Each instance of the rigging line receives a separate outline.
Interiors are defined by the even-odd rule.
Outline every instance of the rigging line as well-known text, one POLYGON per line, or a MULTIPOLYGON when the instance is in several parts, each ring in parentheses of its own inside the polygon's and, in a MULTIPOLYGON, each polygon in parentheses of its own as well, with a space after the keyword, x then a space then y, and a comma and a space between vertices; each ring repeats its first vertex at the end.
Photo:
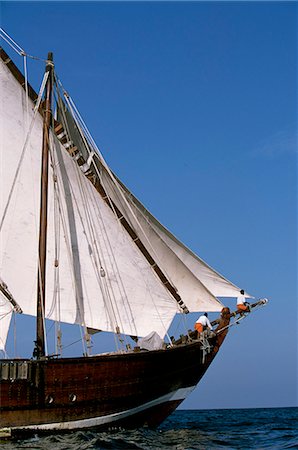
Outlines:
MULTIPOLYGON (((122 278, 116 258, 109 238, 105 228, 103 219, 102 218, 103 225, 103 229, 106 235, 107 240, 112 258, 111 264, 113 265, 113 261, 117 272, 116 275, 118 275, 118 282, 119 282, 122 289, 123 294, 130 312, 130 316, 133 318, 132 320, 134 324, 134 328, 135 326, 135 322, 133 316, 132 310, 130 304, 122 278)), ((117 220, 118 227, 124 239, 127 237, 127 233, 125 232, 123 227, 120 222, 119 218, 117 216, 114 206, 112 202, 110 202, 110 206, 113 212, 113 213, 117 220)), ((137 330, 135 327, 135 334, 138 335, 137 330)), ((93 192, 93 196, 95 197, 95 191, 91 191, 93 192)), ((119 286, 119 290, 121 293, 121 290, 119 286)), ((119 315, 119 310, 118 313, 119 315)))
MULTIPOLYGON (((90 186, 90 197, 92 204, 92 211, 94 210, 100 224, 103 234, 99 237, 97 229, 99 228, 93 226, 94 220, 90 217, 90 226, 94 241, 95 249, 98 254, 99 251, 102 255, 101 259, 104 261, 103 270, 107 269, 108 266, 105 255, 106 252, 111 269, 117 280, 117 286, 120 297, 121 298, 125 297, 127 302, 127 296, 120 274, 118 265, 116 261, 113 249, 106 228, 104 219, 96 201, 94 188, 90 186), (105 252, 103 250, 103 244, 105 247, 105 252), (97 242, 99 244, 100 250, 98 247, 97 242)), ((109 302, 109 309, 112 315, 114 323, 112 330, 116 330, 119 324, 122 330, 124 329, 122 318, 118 305, 118 303, 116 299, 117 295, 113 287, 109 276, 104 276, 102 280, 105 294, 104 298, 109 302)), ((131 315, 128 322, 133 322, 133 316, 131 315)), ((123 340, 127 340, 125 336, 123 340)), ((118 331, 116 335, 119 335, 118 331)))
POLYGON ((37 102, 34 109, 34 113, 26 138, 21 154, 17 168, 15 174, 13 181, 4 210, 0 225, 0 231, 1 231, 9 206, 12 196, 14 191, 21 167, 25 154, 31 135, 31 134, 39 108, 41 100, 49 72, 46 72, 43 79, 38 96, 37 102))
MULTIPOLYGON (((105 244, 106 252, 109 257, 109 250, 113 255, 113 251, 101 212, 97 205, 96 200, 94 203, 94 196, 95 190, 93 186, 82 183, 82 174, 78 171, 79 184, 80 184, 82 192, 82 197, 84 197, 84 202, 86 217, 88 218, 89 230, 100 264, 102 267, 101 258, 104 262, 105 259, 103 250, 101 249, 101 257, 99 256, 99 252, 98 243, 101 248, 101 241, 105 244), (105 239, 100 239, 104 236, 99 237, 97 232, 96 234, 97 229, 94 225, 94 220, 91 215, 89 211, 97 211, 98 215, 100 221, 102 226, 102 230, 105 236, 105 239), (86 194, 87 189, 90 196, 86 194), (91 201, 92 205, 90 206, 91 201)), ((107 295, 111 305, 115 323, 116 327, 120 321, 123 330, 123 325, 117 304, 114 291, 111 285, 109 290, 108 287, 107 277, 104 277, 103 284, 104 282, 106 295, 107 295), (112 300, 110 294, 111 290, 113 294, 114 302, 112 300), (115 311, 115 307, 117 311, 118 317, 118 320, 115 311)), ((112 262, 111 262, 113 268, 112 262)), ((105 264, 106 267, 106 261, 105 264)))
MULTIPOLYGON (((59 267, 60 255, 60 240, 61 232, 59 216, 58 204, 56 196, 56 192, 54 195, 54 213, 55 221, 54 219, 55 233, 55 269, 56 267, 55 274, 56 301, 57 303, 56 311, 56 315, 58 316, 58 321, 60 324, 61 320, 60 289, 60 279, 59 275, 60 275, 59 267)), ((56 191, 56 180, 54 183, 54 188, 56 191)), ((55 320, 57 321, 57 316, 55 320)), ((54 176, 56 177, 56 173, 54 176)))
MULTIPOLYGON (((82 326, 86 335, 87 333, 87 328, 85 322, 84 316, 83 316, 79 299, 79 291, 74 271, 72 247, 69 238, 69 232, 66 223, 65 217, 67 214, 64 210, 61 200, 62 197, 59 186, 59 182, 57 182, 57 188, 56 190, 59 208, 59 212, 61 220, 63 230, 64 234, 64 240, 66 245, 68 261, 71 269, 71 276, 73 288, 75 294, 76 304, 80 317, 80 321, 79 325, 81 336, 81 340, 83 348, 83 352, 86 354, 85 340, 83 339, 82 330, 82 326)), ((57 140, 58 146, 60 144, 55 136, 51 136, 57 140)), ((61 184, 63 187, 63 182, 61 178, 61 184)), ((57 180, 60 178, 57 173, 57 180)), ((52 151, 52 147, 50 147, 50 151, 52 151)))
MULTIPOLYGON (((173 335, 175 336, 179 328, 179 327, 183 327, 186 335, 189 335, 189 329, 187 319, 185 314, 181 314, 178 310, 179 317, 178 318, 177 324, 174 331, 173 330, 173 335)), ((170 342, 172 345, 172 342, 170 338, 170 342)), ((168 333, 167 336, 169 337, 168 333)))
MULTIPOLYGON (((48 145, 50 158, 52 168, 53 168, 53 164, 51 154, 51 143, 49 138, 48 140, 48 136, 45 136, 47 147, 48 145)), ((54 300, 52 300, 50 309, 49 310, 47 314, 48 318, 49 317, 52 315, 53 311, 55 308, 54 300)), ((48 184, 48 188, 49 190, 50 182, 50 176, 49 178, 48 184)), ((49 264, 47 260, 46 269, 48 265, 49 264)))
MULTIPOLYGON (((72 269, 72 274, 74 283, 75 291, 76 305, 78 309, 80 321, 80 327, 83 328, 84 332, 84 338, 82 334, 82 328, 81 330, 81 334, 83 347, 85 354, 86 352, 85 344, 88 340, 87 338, 89 335, 86 323, 85 314, 85 310, 83 302, 83 291, 87 292, 86 291, 85 281, 82 277, 82 283, 83 283, 81 295, 80 294, 79 290, 80 291, 76 277, 74 265, 73 254, 73 248, 71 243, 68 239, 68 249, 70 257, 69 259, 70 261, 70 266, 72 269)), ((74 197, 73 193, 71 197, 74 197)), ((88 352, 89 350, 89 346, 87 346, 88 348, 88 352)))
MULTIPOLYGON (((167 329, 163 322, 163 320, 155 301, 153 296, 152 296, 150 288, 148 287, 147 280, 144 275, 143 273, 142 276, 142 277, 146 286, 147 286, 147 291, 151 299, 153 305, 159 318, 161 324, 163 325, 165 333, 168 337, 167 329)), ((109 196, 108 197, 111 209, 113 210, 113 212, 117 218, 117 214, 113 203, 109 196)), ((121 225, 120 220, 118 220, 119 226, 120 226, 123 233, 124 233, 124 229, 121 225)), ((167 295, 172 301, 172 297, 169 294, 167 290, 164 291, 169 295, 167 295)), ((102 179, 103 186, 106 192, 106 188, 104 183, 102 179)), ((128 299, 127 300, 128 304, 130 308, 130 305, 128 299)))
POLYGON ((49 355, 48 354, 47 337, 46 329, 45 318, 44 302, 42 284, 41 269, 40 258, 38 258, 38 274, 40 290, 41 301, 41 305, 42 315, 44 335, 45 347, 45 356, 49 355))
MULTIPOLYGON (((82 312, 80 306, 77 301, 78 295, 78 289, 76 279, 73 268, 73 260, 72 256, 71 245, 69 241, 68 232, 66 224, 65 213, 60 202, 61 195, 58 187, 56 194, 58 201, 59 209, 59 213, 61 221, 64 234, 64 239, 67 251, 67 256, 69 265, 72 270, 71 271, 72 289, 73 287, 74 294, 76 301, 76 305, 79 309, 80 321, 79 325, 81 337, 81 341, 84 353, 86 353, 85 341, 84 341, 81 328, 83 322, 84 327, 84 320, 82 320, 82 312)), ((59 293, 59 300, 60 298, 60 291, 59 293)))
POLYGON ((3 28, 0 28, 0 37, 5 41, 6 41, 9 46, 17 53, 21 56, 26 56, 32 59, 47 63, 51 63, 52 62, 39 57, 31 55, 25 52, 25 50, 20 47, 4 30, 3 28))
POLYGON ((4 319, 4 318, 10 314, 14 313, 13 312, 13 309, 11 309, 11 310, 5 313, 2 313, 0 316, 0 320, 4 319))
MULTIPOLYGON (((175 329, 173 331, 173 335, 174 337, 177 333, 181 325, 181 318, 179 318, 179 320, 177 322, 175 329)), ((171 340, 170 341, 171 343, 171 340)))
MULTIPOLYGON (((82 320, 82 313, 79 302, 77 301, 78 295, 78 289, 76 279, 74 272, 71 245, 69 241, 68 231, 65 216, 65 212, 62 206, 61 201, 61 195, 59 187, 57 186, 56 194, 57 196, 59 210, 60 220, 61 218, 62 227, 64 235, 64 239, 66 247, 69 266, 71 268, 70 272, 71 274, 72 286, 74 293, 75 298, 77 303, 75 303, 79 310, 80 320, 79 326, 80 330, 82 347, 83 347, 83 352, 86 353, 85 341, 83 337, 81 329, 83 325, 85 331, 84 317, 82 320)), ((60 298, 60 292, 59 295, 60 298)))
POLYGON ((67 94, 66 97, 66 101, 72 112, 73 117, 80 131, 82 137, 85 141, 89 140, 89 142, 92 148, 97 151, 97 156, 99 156, 105 164, 106 164, 104 159, 100 151, 92 137, 84 121, 71 97, 67 94))
MULTIPOLYGON (((156 304, 155 300, 151 293, 151 291, 147 286, 147 290, 149 294, 153 305, 155 309, 157 315, 162 326, 164 330, 165 336, 166 334, 168 338, 171 343, 171 340, 169 336, 167 327, 165 326, 164 321, 159 309, 156 304)), ((144 278, 145 283, 146 283, 146 279, 144 278)), ((177 307, 178 309, 178 304, 177 307)))
POLYGON ((182 323, 182 327, 184 327, 184 332, 188 337, 189 335, 189 330, 190 332, 189 328, 185 314, 182 314, 181 321, 180 323, 182 323))
POLYGON ((49 148, 50 160, 51 164, 52 174, 53 189, 54 193, 53 198, 54 196, 54 263, 54 285, 52 302, 51 307, 47 315, 51 316, 55 310, 57 318, 57 297, 59 294, 59 284, 57 281, 57 275, 59 279, 59 273, 57 274, 58 269, 59 271, 59 248, 60 236, 59 217, 57 204, 56 191, 56 184, 57 176, 55 170, 55 166, 56 164, 52 147, 53 143, 50 137, 49 148))
MULTIPOLYGON (((88 237, 79 207, 75 199, 75 203, 76 207, 83 229, 85 229, 85 235, 90 246, 93 247, 93 254, 96 254, 100 264, 98 265, 96 258, 91 258, 91 262, 94 268, 98 283, 102 293, 102 296, 109 318, 111 329, 114 333, 115 342, 117 350, 119 350, 115 334, 115 330, 118 328, 118 320, 114 310, 115 302, 112 301, 111 297, 111 293, 107 285, 106 277, 102 277, 99 269, 99 265, 102 267, 101 261, 102 257, 100 257, 98 248, 96 244, 96 239, 93 225, 93 221, 91 217, 90 212, 92 209, 89 204, 88 195, 86 195, 86 190, 90 186, 83 183, 83 175, 77 164, 73 163, 77 179, 77 185, 79 186, 81 197, 83 201, 87 227, 88 228, 89 238, 88 237), (95 253, 92 243, 95 245, 95 253)), ((90 185, 91 193, 94 188, 90 185)), ((113 296, 115 300, 115 295, 112 288, 113 296)), ((74 200, 76 197, 73 192, 74 200)), ((117 332, 117 335, 120 341, 119 335, 117 332)))
POLYGON ((24 69, 25 86, 26 102, 26 108, 27 112, 26 117, 26 132, 27 130, 29 119, 29 99, 28 82, 27 63, 27 59, 26 55, 23 55, 24 69))
POLYGON ((57 321, 57 316, 60 317, 59 310, 57 314, 57 304, 58 300, 57 299, 59 295, 59 264, 60 244, 59 246, 60 240, 60 230, 58 213, 57 204, 57 200, 55 190, 56 186, 55 179, 54 164, 51 156, 51 161, 53 173, 53 177, 54 185, 53 187, 54 191, 54 246, 54 260, 52 263, 54 266, 54 284, 52 304, 50 309, 48 313, 48 317, 52 315, 55 310, 56 312, 55 316, 57 321))
MULTIPOLYGON (((112 307, 113 312, 113 305, 109 296, 109 294, 107 299, 107 293, 109 293, 104 287, 102 278, 100 275, 98 265, 96 259, 93 260, 91 259, 93 266, 95 263, 95 271, 97 275, 97 279, 102 293, 103 299, 109 300, 110 307, 108 310, 112 307)), ((59 103, 62 103, 61 111, 63 116, 65 129, 69 140, 71 139, 71 132, 70 134, 66 115, 65 117, 64 105, 60 97, 59 98, 59 103)), ((89 228, 89 232, 90 236, 93 236, 93 242, 95 241, 93 228, 91 224, 92 224, 89 213, 87 214, 88 210, 85 207, 85 212, 87 219, 89 216, 89 221, 86 222, 89 228)), ((75 169, 77 176, 79 186, 82 186, 81 182, 82 178, 82 174, 77 164, 75 164, 75 169)), ((114 320, 117 325, 117 323, 114 311, 111 318, 110 316, 111 326, 114 320)), ((77 204, 77 209, 83 228, 85 227, 77 204)), ((97 245, 96 248, 96 251, 99 261, 101 267, 101 258, 99 255, 97 245)), ((83 137, 85 142, 84 142, 88 152, 90 153, 89 148, 84 136, 83 137)), ((88 199, 85 195, 85 202, 82 202, 84 206, 88 204, 88 199)), ((81 195, 84 195, 82 187, 81 188, 81 195)), ((78 128, 81 134, 81 131, 79 127, 78 128)), ((73 196, 75 201, 76 196, 73 196)), ((114 328, 112 325, 112 331, 114 328)))
POLYGON ((67 345, 61 347, 63 351, 64 349, 65 351, 65 349, 70 347, 70 346, 74 345, 82 340, 80 339, 77 340, 67 345))
POLYGON ((58 78, 57 77, 57 82, 60 86, 63 92, 63 95, 70 110, 73 118, 77 126, 81 136, 83 140, 87 150, 90 153, 89 145, 87 141, 86 137, 89 137, 90 143, 92 148, 92 138, 80 114, 71 98, 67 92, 64 88, 60 79, 58 78), (84 132, 81 132, 83 128, 84 132))
MULTIPOLYGON (((130 315, 127 315, 127 321, 133 324, 135 329, 135 334, 138 335, 137 330, 135 326, 135 322, 130 305, 126 291, 120 272, 119 268, 111 242, 108 234, 106 228, 100 209, 97 204, 95 196, 96 191, 93 189, 91 190, 94 203, 94 210, 98 211, 98 216, 101 222, 103 231, 105 236, 105 242, 109 259, 113 272, 118 280, 117 285, 119 292, 119 294, 126 303, 130 311, 130 315)), ((115 306, 122 328, 124 330, 122 319, 115 296, 114 291, 110 283, 110 289, 112 290, 114 298, 115 306)), ((119 221, 117 221, 119 229, 122 235, 124 235, 124 230, 119 221)))
POLYGON ((23 49, 6 33, 2 27, 0 29, 0 37, 9 44, 11 48, 21 56, 25 53, 23 49))
MULTIPOLYGON (((24 69, 24 74, 26 102, 26 114, 25 116, 26 120, 25 124, 26 134, 29 130, 28 126, 29 124, 30 119, 29 104, 29 98, 28 80, 27 59, 26 55, 24 53, 23 57, 24 69)), ((37 198, 34 194, 35 192, 36 194, 36 186, 34 182, 34 178, 32 175, 31 179, 32 183, 32 191, 33 195, 32 197, 34 204, 34 210, 36 210, 35 203, 36 198, 37 198)), ((34 215, 34 220, 36 236, 38 236, 38 228, 36 215, 34 215)), ((33 158, 32 151, 28 150, 30 154, 31 170, 33 174, 33 158)))
POLYGON ((72 98, 66 92, 66 97, 67 103, 72 105, 71 107, 72 111, 75 111, 75 114, 73 113, 75 120, 79 122, 81 127, 86 135, 85 139, 87 138, 92 148, 97 151, 97 157, 98 155, 101 159, 102 157, 103 162, 107 165, 102 155, 86 125, 72 98))
POLYGON ((54 291, 53 295, 55 303, 55 313, 56 317, 55 324, 55 339, 56 353, 59 354, 61 353, 61 314, 60 291, 60 235, 61 231, 60 226, 59 213, 56 189, 56 175, 54 171, 54 167, 53 165, 54 187, 54 216, 55 250, 55 258, 54 281, 54 291))
MULTIPOLYGON (((153 305, 156 311, 156 313, 159 318, 161 324, 163 325, 165 333, 168 337, 169 338, 167 331, 167 329, 163 322, 163 320, 159 310, 157 306, 153 296, 152 297, 151 291, 149 287, 147 281, 147 277, 146 279, 145 274, 141 273, 143 280, 147 288, 147 291, 151 299, 153 305)), ((115 215, 117 216, 115 211, 114 208, 113 203, 111 203, 111 207, 115 215)), ((118 222, 122 233, 124 233, 124 230, 119 221, 118 222)), ((127 297, 127 302, 130 309, 130 304, 128 299, 127 297)), ((136 334, 137 335, 138 335, 137 331, 136 334)))
POLYGON ((13 329, 14 345, 14 354, 16 358, 17 356, 17 336, 16 319, 16 315, 17 314, 13 313, 13 329))
MULTIPOLYGON (((29 102, 30 101, 29 90, 27 63, 27 60, 26 55, 23 55, 24 65, 25 92, 26 94, 26 103, 27 113, 25 117, 26 117, 26 133, 29 132, 29 127, 28 129, 30 119, 29 102)), ((33 162, 36 157, 36 152, 33 151, 32 148, 29 148, 30 160, 32 176, 31 175, 32 189, 32 198, 34 206, 34 210, 37 211, 36 204, 36 198, 38 198, 39 192, 35 182, 34 184, 34 178, 33 173, 35 172, 34 169, 34 164, 33 162)), ((34 216, 34 224, 35 228, 36 238, 38 237, 38 227, 36 213, 34 216)))
MULTIPOLYGON (((4 347, 4 345, 3 348, 0 349, 0 352, 3 352, 4 356, 4 359, 12 359, 10 358, 9 357, 9 356, 4 347)), ((2 346, 3 345, 3 341, 0 337, 0 342, 2 342, 2 346)))
MULTIPOLYGON (((88 195, 86 195, 86 191, 87 187, 82 183, 83 179, 83 176, 78 166, 74 162, 74 169, 76 174, 77 180, 77 185, 79 186, 81 197, 83 201, 85 215, 90 241, 87 237, 87 232, 85 235, 89 242, 91 248, 95 246, 95 252, 92 252, 96 254, 102 269, 101 259, 103 258, 99 256, 98 246, 97 248, 96 244, 96 240, 94 230, 93 223, 90 212, 91 209, 89 205, 88 195)), ((111 299, 109 290, 106 289, 105 277, 101 276, 97 261, 95 257, 91 259, 97 278, 99 284, 101 288, 103 299, 109 313, 111 325, 111 329, 114 330, 117 326, 117 319, 115 314, 114 307, 113 303, 111 299), (116 324, 113 327, 113 321, 116 324)), ((76 201, 75 202, 76 206, 83 228, 85 228, 81 213, 78 205, 76 201)), ((75 200, 75 195, 73 195, 75 200)))
MULTIPOLYGON (((53 173, 56 178, 56 180, 54 184, 54 195, 56 199, 57 202, 59 215, 61 219, 62 225, 64 232, 66 247, 68 251, 70 267, 72 267, 72 263, 71 252, 70 248, 71 248, 69 241, 67 237, 68 236, 67 231, 66 221, 63 208, 61 202, 62 194, 61 196, 58 179, 59 181, 59 176, 57 172, 56 171, 56 167, 58 167, 59 163, 55 161, 54 152, 55 145, 51 144, 50 149, 50 155, 53 173)), ((73 280, 74 282, 75 277, 72 270, 73 280)), ((55 139, 55 136, 51 136, 51 140, 55 139)), ((76 287, 74 290, 76 291, 76 287)))

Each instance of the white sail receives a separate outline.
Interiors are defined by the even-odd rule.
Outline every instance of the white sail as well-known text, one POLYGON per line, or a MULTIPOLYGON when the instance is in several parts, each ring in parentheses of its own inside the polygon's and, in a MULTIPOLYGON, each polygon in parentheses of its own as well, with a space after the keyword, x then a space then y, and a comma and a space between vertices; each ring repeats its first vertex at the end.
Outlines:
MULTIPOLYGON (((17 301, 21 298, 33 303, 33 299, 36 289, 36 275, 37 227, 36 214, 39 198, 38 189, 32 190, 34 185, 38 186, 38 175, 32 170, 31 157, 34 147, 30 142, 27 148, 26 156, 21 164, 21 157, 26 137, 29 118, 26 111, 26 98, 24 91, 1 60, 0 72, 1 82, 1 97, 0 116, 1 138, 0 180, 1 184, 0 209, 0 275, 3 281, 17 301), (14 190, 12 190, 17 170, 19 170, 19 176, 14 190)), ((34 141, 41 142, 42 132, 41 118, 37 117, 37 121, 33 131, 34 141)), ((6 339, 8 315, 6 317, 6 327, 1 319, 1 334, 0 341, 3 349, 6 339)), ((0 315, 4 313, 5 303, 2 303, 0 315)), ((32 105, 30 105, 31 112, 32 116, 32 105)))
MULTIPOLYGON (((48 238, 46 290, 46 316, 53 319, 58 317, 63 322, 84 324, 88 327, 114 332, 117 325, 122 333, 143 336, 154 330, 163 336, 177 311, 176 303, 159 281, 133 242, 118 222, 114 215, 56 138, 52 137, 56 153, 55 169, 59 191, 59 218, 53 219, 54 201, 53 182, 49 187, 48 238), (61 249, 57 269, 55 265, 55 240, 57 221, 61 229, 60 242, 56 244, 61 249), (59 270, 60 286, 54 284, 54 272, 59 270), (59 297, 53 294, 59 288, 59 297)), ((1 196, 0 217, 5 216, 1 230, 1 253, 0 270, 1 276, 25 314, 36 315, 38 229, 40 189, 40 166, 42 134, 42 118, 37 116, 27 148, 20 162, 27 130, 24 125, 31 122, 33 103, 29 104, 29 117, 27 117, 25 92, 6 66, 1 64, 1 196), (13 191, 11 189, 19 163, 20 168, 13 191)))
POLYGON ((12 307, 8 300, 3 297, 5 296, 0 295, 0 350, 4 351, 5 350, 6 340, 10 325, 11 319, 12 307))

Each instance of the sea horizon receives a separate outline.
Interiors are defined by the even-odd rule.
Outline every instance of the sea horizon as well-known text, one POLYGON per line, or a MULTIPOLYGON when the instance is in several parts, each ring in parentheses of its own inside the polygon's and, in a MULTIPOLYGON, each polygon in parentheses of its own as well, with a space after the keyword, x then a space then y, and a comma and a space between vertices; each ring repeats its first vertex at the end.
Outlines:
POLYGON ((188 408, 178 407, 176 411, 204 411, 209 410, 207 411, 218 410, 235 410, 260 409, 281 409, 298 408, 298 403, 297 406, 262 406, 232 407, 218 407, 208 408, 204 407, 200 408, 188 408))

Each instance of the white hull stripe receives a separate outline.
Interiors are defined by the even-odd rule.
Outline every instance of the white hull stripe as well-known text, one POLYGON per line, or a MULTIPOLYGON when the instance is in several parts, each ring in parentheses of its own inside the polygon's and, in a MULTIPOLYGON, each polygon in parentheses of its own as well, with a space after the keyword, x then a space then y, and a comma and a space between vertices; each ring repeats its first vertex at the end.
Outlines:
POLYGON ((123 419, 152 407, 166 402, 180 400, 184 400, 189 393, 193 391, 196 386, 191 387, 179 389, 156 399, 134 408, 117 413, 112 414, 98 417, 80 420, 73 421, 34 425, 26 426, 16 427, 10 428, 13 430, 69 430, 74 429, 89 428, 115 422, 119 420, 123 419))

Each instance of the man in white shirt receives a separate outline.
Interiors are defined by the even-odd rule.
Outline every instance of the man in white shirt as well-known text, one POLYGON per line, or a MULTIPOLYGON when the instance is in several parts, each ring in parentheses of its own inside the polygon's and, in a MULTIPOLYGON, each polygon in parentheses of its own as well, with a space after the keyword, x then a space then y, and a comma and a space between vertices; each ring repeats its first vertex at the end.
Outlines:
POLYGON ((249 303, 246 302, 246 299, 244 295, 244 290, 241 290, 240 292, 240 296, 237 297, 237 308, 238 312, 242 312, 246 311, 249 312, 250 310, 249 303))
POLYGON ((208 329, 212 330, 212 326, 208 318, 208 314, 206 313, 203 314, 205 315, 200 316, 196 322, 195 325, 195 329, 199 332, 197 333, 202 333, 206 328, 210 328, 208 329))

